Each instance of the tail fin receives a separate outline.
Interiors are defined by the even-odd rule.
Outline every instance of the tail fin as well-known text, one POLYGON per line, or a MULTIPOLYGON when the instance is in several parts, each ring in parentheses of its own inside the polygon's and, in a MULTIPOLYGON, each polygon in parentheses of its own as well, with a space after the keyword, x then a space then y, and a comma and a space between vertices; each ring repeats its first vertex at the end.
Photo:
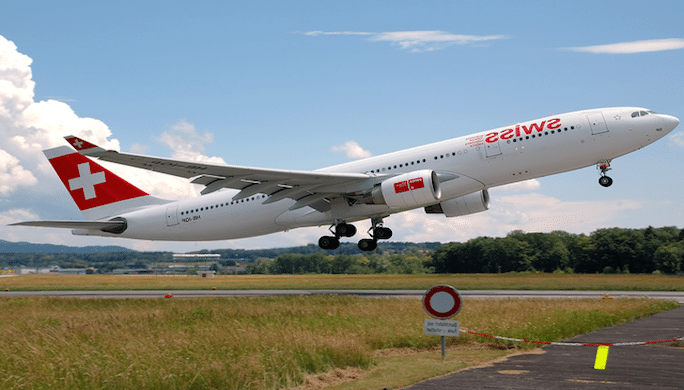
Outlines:
POLYGON ((89 220, 96 220, 114 216, 147 206, 168 203, 168 201, 154 197, 129 183, 100 165, 66 146, 45 150, 44 153, 85 218, 89 220))

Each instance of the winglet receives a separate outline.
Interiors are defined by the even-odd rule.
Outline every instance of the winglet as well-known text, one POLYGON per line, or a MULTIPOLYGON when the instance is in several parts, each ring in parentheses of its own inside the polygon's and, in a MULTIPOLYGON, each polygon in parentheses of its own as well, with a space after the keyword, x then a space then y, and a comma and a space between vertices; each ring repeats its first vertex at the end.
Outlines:
POLYGON ((106 150, 100 147, 78 137, 72 135, 64 137, 69 144, 81 154, 84 155, 96 156, 99 154, 108 152, 106 150))

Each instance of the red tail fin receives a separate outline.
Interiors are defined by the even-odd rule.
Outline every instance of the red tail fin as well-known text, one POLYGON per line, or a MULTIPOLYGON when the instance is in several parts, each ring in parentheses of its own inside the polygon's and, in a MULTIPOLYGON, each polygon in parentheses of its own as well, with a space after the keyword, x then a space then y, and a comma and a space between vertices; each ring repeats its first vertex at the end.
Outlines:
POLYGON ((166 203, 153 197, 91 160, 68 147, 64 146, 43 151, 78 207, 88 219, 101 218, 145 205, 166 203))

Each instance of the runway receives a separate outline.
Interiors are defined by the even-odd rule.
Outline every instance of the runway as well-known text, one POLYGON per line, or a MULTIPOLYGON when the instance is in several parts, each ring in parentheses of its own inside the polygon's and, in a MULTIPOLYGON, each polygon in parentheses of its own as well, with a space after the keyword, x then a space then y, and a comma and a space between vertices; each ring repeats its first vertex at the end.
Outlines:
MULTIPOLYGON (((23 297, 38 296, 72 298, 162 298, 169 294, 176 298, 233 297, 257 297, 295 295, 301 296, 308 295, 345 295, 378 298, 396 297, 401 298, 421 298, 426 291, 420 290, 101 290, 99 291, 0 291, 0 297, 23 297)), ((555 290, 547 291, 525 290, 458 290, 464 299, 520 299, 533 298, 556 299, 575 299, 588 298, 599 299, 604 297, 621 298, 642 298, 671 300, 684 304, 684 292, 658 291, 563 291, 555 290)))

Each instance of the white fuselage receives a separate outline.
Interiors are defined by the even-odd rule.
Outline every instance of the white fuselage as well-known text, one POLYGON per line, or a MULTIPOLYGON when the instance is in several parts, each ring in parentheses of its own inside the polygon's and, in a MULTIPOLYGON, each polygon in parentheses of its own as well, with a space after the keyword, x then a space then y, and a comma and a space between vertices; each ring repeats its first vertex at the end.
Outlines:
MULTIPOLYGON (((641 148, 659 139, 675 128, 679 120, 670 116, 656 114, 642 108, 619 107, 581 111, 547 117, 392 153, 325 168, 319 172, 363 173, 377 178, 376 184, 398 174, 428 169, 436 171, 452 173, 456 179, 443 182, 440 202, 492 187, 573 170, 608 161, 641 148), (648 115, 632 117, 633 112, 647 112, 648 115)), ((395 208, 385 205, 357 203, 353 205, 341 198, 332 202, 330 210, 321 213, 310 206, 290 210, 296 201, 290 199, 264 204, 269 196, 258 194, 237 201, 233 200, 238 190, 225 190, 194 198, 142 209, 121 215, 129 223, 126 231, 119 235, 89 231, 75 231, 76 234, 92 234, 140 239, 184 241, 233 239, 262 235, 307 226, 330 225, 334 220, 351 221, 385 216, 408 209, 404 207, 395 208)))

